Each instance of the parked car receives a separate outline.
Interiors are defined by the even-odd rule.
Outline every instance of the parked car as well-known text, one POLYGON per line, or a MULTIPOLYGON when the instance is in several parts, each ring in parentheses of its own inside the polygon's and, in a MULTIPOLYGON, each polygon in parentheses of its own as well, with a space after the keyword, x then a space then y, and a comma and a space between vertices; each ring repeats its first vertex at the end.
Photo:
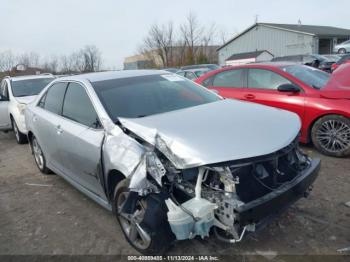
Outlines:
POLYGON ((27 141, 26 137, 27 131, 24 118, 24 110, 29 102, 33 101, 38 93, 48 84, 54 79, 54 76, 45 74, 47 75, 24 76, 18 77, 5 77, 0 84, 0 130, 5 131, 13 129, 15 134, 16 140, 19 144, 25 143, 27 141))
POLYGON ((206 68, 200 68, 196 69, 192 69, 180 70, 175 73, 179 75, 180 75, 194 81, 196 79, 208 72, 211 71, 210 69, 206 68))
POLYGON ((297 114, 261 105, 234 100, 226 100, 189 80, 168 72, 156 70, 137 70, 131 71, 107 72, 80 75, 56 79, 26 109, 26 119, 29 139, 35 161, 41 172, 47 173, 51 170, 61 176, 81 191, 106 208, 114 212, 126 238, 133 247, 144 254, 163 253, 175 239, 182 240, 208 236, 211 229, 220 240, 232 243, 239 242, 247 231, 252 231, 266 223, 267 219, 279 213, 299 198, 308 194, 311 185, 317 176, 321 161, 312 160, 299 149, 297 142, 301 124, 297 114))
POLYGON ((198 64, 196 65, 191 65, 183 66, 179 69, 184 70, 191 69, 206 68, 210 70, 216 70, 220 68, 221 67, 215 64, 198 64))
POLYGON ((346 41, 341 43, 334 46, 333 51, 335 53, 341 54, 345 54, 349 52, 350 52, 350 40, 348 40, 346 41))
POLYGON ((343 55, 337 62, 333 64, 331 70, 332 68, 332 72, 336 70, 340 65, 345 64, 349 64, 350 62, 350 54, 345 54, 347 55, 343 55))
POLYGON ((325 55, 325 54, 321 56, 323 56, 327 58, 328 60, 332 61, 336 62, 335 63, 341 59, 342 55, 338 54, 331 54, 325 55))
POLYGON ((340 71, 336 70, 333 75, 324 72, 310 67, 295 64, 279 63, 267 63, 263 64, 252 64, 222 69, 211 72, 195 81, 213 90, 215 90, 222 96, 228 98, 232 98, 254 102, 287 110, 297 113, 302 121, 301 138, 301 142, 306 143, 312 141, 316 148, 321 152, 327 155, 338 157, 348 156, 350 152, 350 82, 349 74, 350 70, 349 66, 340 71))
POLYGON ((327 72, 331 72, 331 66, 336 62, 334 59, 330 59, 322 55, 314 54, 310 54, 312 55, 295 55, 279 57, 275 57, 270 61, 275 62, 292 62, 302 64, 309 66, 314 67, 327 72))

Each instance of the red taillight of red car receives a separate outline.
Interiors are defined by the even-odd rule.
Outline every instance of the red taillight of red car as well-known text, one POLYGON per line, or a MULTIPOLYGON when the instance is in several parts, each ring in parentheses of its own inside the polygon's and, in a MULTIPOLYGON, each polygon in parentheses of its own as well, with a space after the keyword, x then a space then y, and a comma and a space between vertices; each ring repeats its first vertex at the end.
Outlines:
POLYGON ((332 63, 331 70, 332 72, 338 68, 336 67, 340 66, 336 63, 334 63, 333 65, 332 63))

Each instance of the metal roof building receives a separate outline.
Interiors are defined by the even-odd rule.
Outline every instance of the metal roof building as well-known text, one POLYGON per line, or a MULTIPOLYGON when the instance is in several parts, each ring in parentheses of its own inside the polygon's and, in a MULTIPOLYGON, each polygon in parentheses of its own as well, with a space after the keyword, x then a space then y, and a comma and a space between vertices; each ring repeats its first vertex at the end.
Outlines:
POLYGON ((274 56, 269 52, 265 50, 260 50, 262 51, 256 51, 243 53, 235 54, 226 59, 225 64, 226 65, 237 65, 251 63, 255 62, 259 62, 270 61, 274 56))
POLYGON ((266 50, 276 57, 277 56, 281 56, 301 54, 327 54, 332 53, 333 46, 336 44, 350 39, 350 30, 341 28, 326 26, 307 25, 297 24, 284 24, 262 23, 256 23, 245 30, 218 48, 219 64, 224 65, 226 60, 231 56, 237 54, 257 51, 260 50, 266 50))

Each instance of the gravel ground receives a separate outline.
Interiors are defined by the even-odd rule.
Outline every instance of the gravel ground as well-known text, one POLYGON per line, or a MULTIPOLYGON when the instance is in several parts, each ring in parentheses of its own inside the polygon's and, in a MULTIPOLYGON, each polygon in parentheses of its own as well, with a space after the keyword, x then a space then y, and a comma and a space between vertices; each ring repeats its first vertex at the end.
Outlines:
MULTIPOLYGON (((0 133, 0 255, 135 255, 139 255, 131 247, 124 238, 120 228, 113 215, 83 195, 58 176, 54 175, 45 176, 39 173, 31 154, 28 145, 17 145, 12 133, 0 133)), ((214 238, 178 242, 169 251, 169 255, 241 255, 245 260, 260 260, 259 257, 268 260, 284 261, 291 255, 331 255, 333 256, 321 256, 337 260, 346 258, 333 255, 350 254, 350 252, 339 250, 350 247, 350 206, 345 204, 350 201, 350 158, 342 159, 331 158, 320 155, 311 147, 303 147, 311 156, 322 158, 322 168, 311 195, 306 199, 302 199, 293 206, 277 220, 261 231, 248 237, 238 244, 232 245, 219 242, 214 238)))

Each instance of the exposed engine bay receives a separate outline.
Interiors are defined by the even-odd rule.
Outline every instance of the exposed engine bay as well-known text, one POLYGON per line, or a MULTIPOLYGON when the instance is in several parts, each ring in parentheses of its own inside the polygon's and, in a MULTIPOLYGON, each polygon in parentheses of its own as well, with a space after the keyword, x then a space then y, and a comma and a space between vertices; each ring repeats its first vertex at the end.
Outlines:
POLYGON ((204 166, 180 170, 176 169, 165 157, 155 153, 148 154, 145 159, 149 192, 165 192, 169 197, 165 200, 168 210, 168 220, 172 231, 178 240, 190 239, 199 236, 203 238, 209 235, 210 230, 214 233, 218 239, 232 243, 240 241, 244 235, 246 231, 255 231, 255 226, 260 222, 259 218, 246 221, 241 221, 237 210, 247 204, 256 201, 294 181, 305 170, 310 166, 311 161, 298 147, 297 137, 291 144, 275 153, 267 156, 204 166))

